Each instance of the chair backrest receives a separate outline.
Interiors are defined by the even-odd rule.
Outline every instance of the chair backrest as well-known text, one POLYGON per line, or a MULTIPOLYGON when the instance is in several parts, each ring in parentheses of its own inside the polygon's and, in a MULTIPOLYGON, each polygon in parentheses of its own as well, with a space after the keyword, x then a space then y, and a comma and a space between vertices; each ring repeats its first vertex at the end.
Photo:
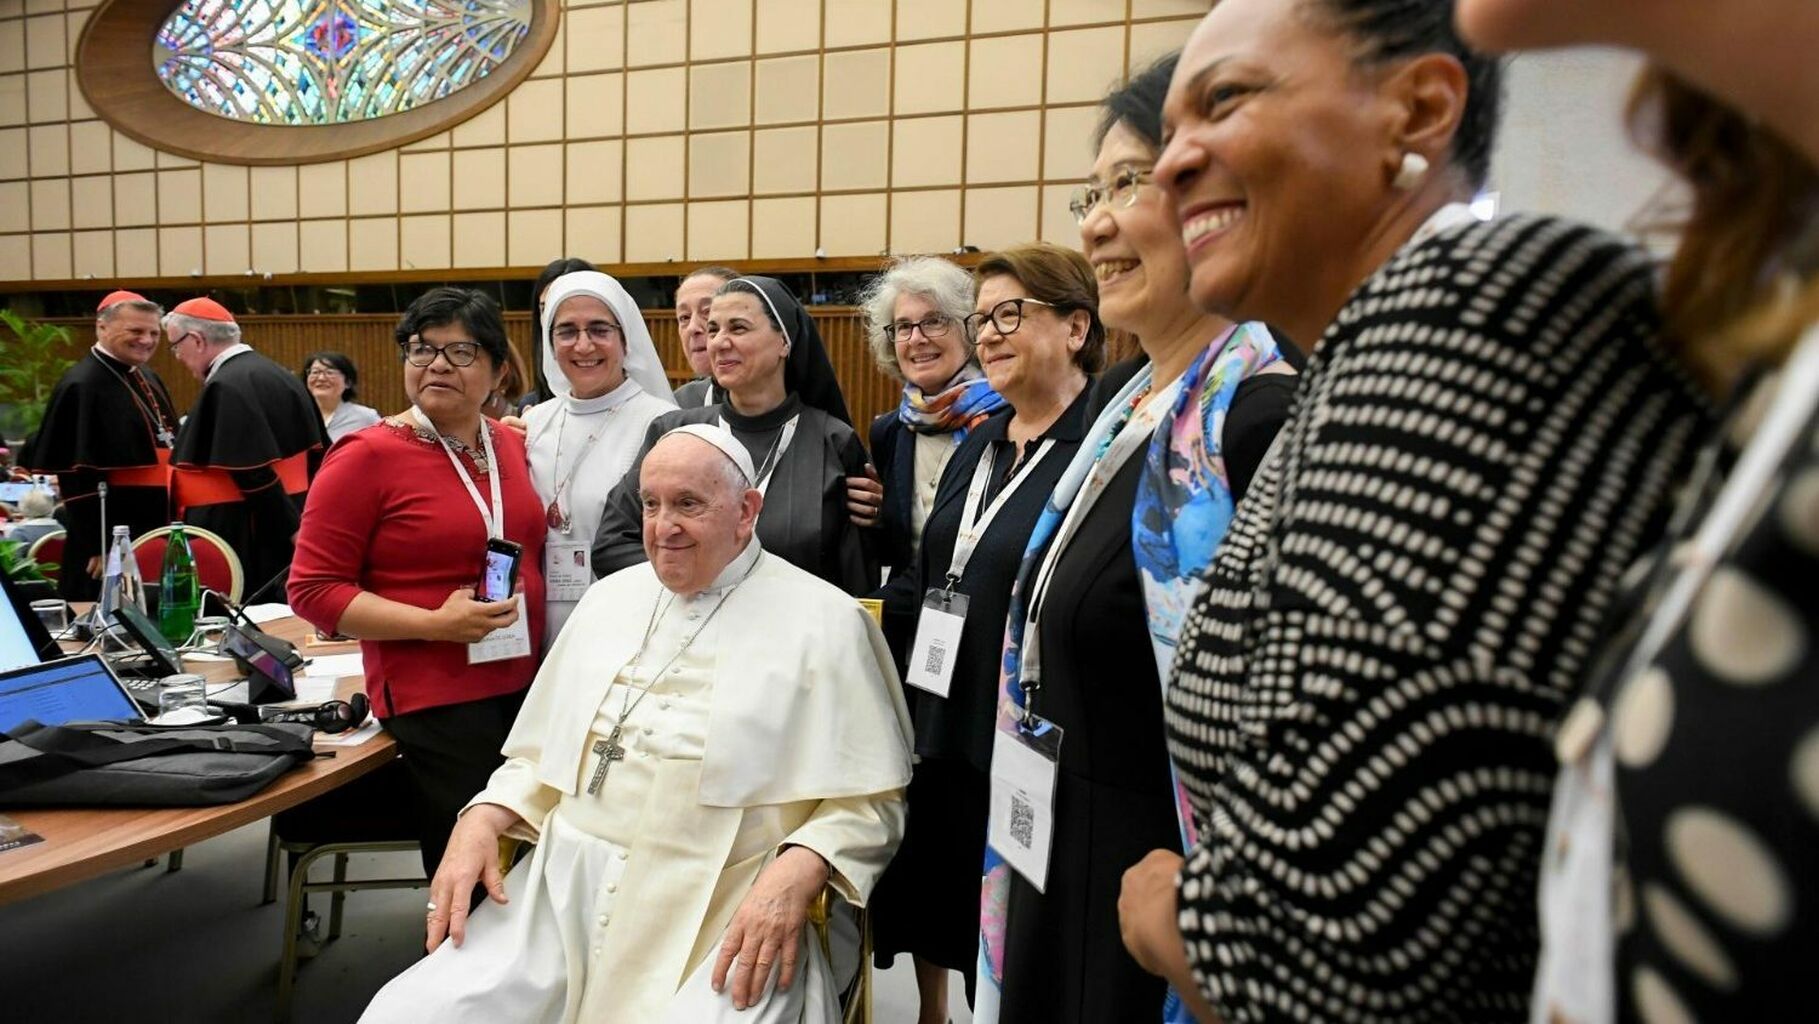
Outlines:
MULTIPOLYGON (((233 548, 219 535, 200 527, 185 526, 184 531, 189 541, 202 586, 223 594, 236 603, 240 602, 244 581, 242 563, 233 548)), ((133 547, 142 578, 151 586, 160 578, 171 527, 161 527, 144 533, 134 541, 133 547)))
POLYGON ((32 543, 27 550, 28 557, 37 562, 44 577, 57 583, 61 577, 63 556, 67 538, 67 531, 57 530, 42 536, 32 543))

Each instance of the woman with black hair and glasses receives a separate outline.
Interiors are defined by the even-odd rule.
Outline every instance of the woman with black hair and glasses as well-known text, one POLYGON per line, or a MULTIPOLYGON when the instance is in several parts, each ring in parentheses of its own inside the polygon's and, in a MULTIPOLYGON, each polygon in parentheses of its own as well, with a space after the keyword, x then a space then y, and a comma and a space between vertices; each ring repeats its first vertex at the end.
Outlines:
POLYGON ((358 373, 352 360, 342 352, 322 351, 307 356, 299 375, 321 413, 331 443, 350 433, 378 422, 380 417, 376 410, 353 401, 357 395, 358 373))
POLYGON ((543 633, 545 512, 532 481, 523 438, 483 416, 480 407, 503 373, 508 345, 498 306, 481 292, 441 286, 413 301, 396 328, 410 410, 344 438, 323 462, 305 508, 290 577, 288 599, 297 614, 321 630, 360 639, 368 694, 375 712, 397 741, 419 798, 414 801, 425 868, 433 873, 458 813, 501 762, 499 751, 537 667, 543 633), (510 600, 484 601, 476 598, 490 540, 510 541, 520 546, 517 593, 510 600))

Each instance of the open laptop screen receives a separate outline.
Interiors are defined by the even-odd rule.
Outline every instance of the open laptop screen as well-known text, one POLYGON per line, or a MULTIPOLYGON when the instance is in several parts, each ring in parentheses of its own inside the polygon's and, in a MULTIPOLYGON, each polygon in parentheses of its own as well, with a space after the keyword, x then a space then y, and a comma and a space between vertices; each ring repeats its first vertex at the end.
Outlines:
POLYGON ((47 725, 61 725, 78 721, 109 720, 143 720, 141 712, 99 655, 89 654, 0 673, 0 731, 10 730, 31 719, 47 725))
POLYGON ((37 664, 49 646, 48 633, 31 608, 28 600, 16 590, 11 580, 0 574, 0 589, 4 589, 4 600, 0 600, 0 671, 37 664))

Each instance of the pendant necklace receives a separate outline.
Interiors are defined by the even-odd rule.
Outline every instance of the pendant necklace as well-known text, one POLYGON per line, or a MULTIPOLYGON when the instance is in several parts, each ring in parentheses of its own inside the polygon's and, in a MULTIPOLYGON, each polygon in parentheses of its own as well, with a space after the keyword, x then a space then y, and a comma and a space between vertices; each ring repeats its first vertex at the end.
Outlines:
POLYGON ((607 416, 603 418, 600 427, 588 436, 567 474, 561 474, 562 450, 569 413, 568 403, 565 398, 562 413, 562 419, 557 428, 557 447, 555 457, 555 468, 558 478, 546 510, 546 523, 550 529, 569 535, 572 531, 572 520, 563 506, 563 498, 590 451, 604 431, 607 422, 622 406, 617 405, 607 410, 607 416))
POLYGON ((174 441, 174 434, 163 415, 162 410, 153 399, 149 405, 140 392, 146 387, 141 376, 133 375, 139 383, 138 388, 124 375, 97 352, 91 350, 91 354, 112 374, 120 381, 153 430, 159 446, 170 449, 174 441))

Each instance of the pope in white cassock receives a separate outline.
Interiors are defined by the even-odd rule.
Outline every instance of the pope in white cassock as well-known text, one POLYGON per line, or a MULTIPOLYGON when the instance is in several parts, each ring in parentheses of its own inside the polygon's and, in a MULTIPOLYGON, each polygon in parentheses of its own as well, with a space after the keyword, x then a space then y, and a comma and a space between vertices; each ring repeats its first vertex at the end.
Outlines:
MULTIPOLYGON (((507 759, 464 811, 430 889, 427 957, 390 982, 370 1004, 363 1021, 764 1022, 838 1021, 835 970, 804 926, 809 906, 829 883, 852 905, 860 907, 901 840, 910 767, 908 719, 888 648, 870 616, 848 595, 761 549, 752 532, 762 503, 745 448, 718 426, 693 424, 665 435, 645 459, 641 485, 644 542, 650 561, 603 578, 588 590, 543 664, 503 751, 507 759), (537 850, 502 879, 497 861, 501 836, 535 841, 537 850), (477 881, 497 904, 467 915, 477 881)), ((845 961, 852 963, 857 936, 848 927, 845 961)))

